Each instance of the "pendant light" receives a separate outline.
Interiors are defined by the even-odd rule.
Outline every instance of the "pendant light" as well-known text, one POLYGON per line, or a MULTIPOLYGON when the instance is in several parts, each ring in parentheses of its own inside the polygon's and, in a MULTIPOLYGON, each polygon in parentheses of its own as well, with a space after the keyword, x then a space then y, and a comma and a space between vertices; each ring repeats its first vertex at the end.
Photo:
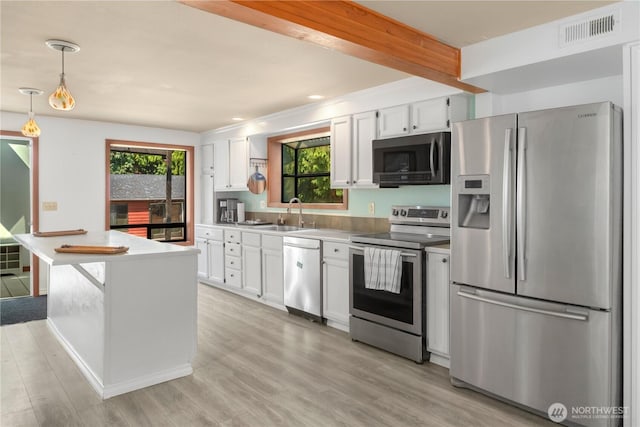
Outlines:
POLYGON ((41 135, 41 131, 34 118, 32 99, 33 99, 33 95, 40 95, 44 92, 42 90, 31 88, 19 88, 20 93, 30 96, 30 108, 27 122, 22 127, 21 131, 24 136, 31 137, 37 137, 41 135))
POLYGON ((77 44, 62 40, 50 39, 45 42, 48 47, 62 52, 62 72, 60 75, 60 82, 57 88, 49 97, 49 105, 53 108, 58 110, 69 111, 75 107, 75 100, 69 91, 66 86, 64 66, 64 56, 65 52, 72 53, 78 52, 80 48, 77 44))

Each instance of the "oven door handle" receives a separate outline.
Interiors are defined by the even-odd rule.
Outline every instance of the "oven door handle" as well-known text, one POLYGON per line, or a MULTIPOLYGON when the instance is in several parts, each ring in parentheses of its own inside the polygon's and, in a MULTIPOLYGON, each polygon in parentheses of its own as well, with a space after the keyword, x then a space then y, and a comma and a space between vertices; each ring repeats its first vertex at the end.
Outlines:
MULTIPOLYGON (((413 253, 401 252, 401 256, 404 257, 417 257, 417 255, 413 253)), ((364 248, 366 247, 362 246, 349 245, 349 248, 357 250, 364 250, 364 248)))

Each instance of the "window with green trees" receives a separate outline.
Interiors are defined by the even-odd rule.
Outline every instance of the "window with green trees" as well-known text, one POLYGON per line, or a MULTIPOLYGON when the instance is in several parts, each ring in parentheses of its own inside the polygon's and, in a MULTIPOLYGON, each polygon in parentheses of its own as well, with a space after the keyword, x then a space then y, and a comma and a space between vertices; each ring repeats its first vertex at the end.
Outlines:
POLYGON ((282 158, 281 203, 287 203, 292 197, 297 197, 304 203, 343 203, 343 189, 332 189, 330 185, 330 136, 325 136, 309 139, 305 139, 282 144, 282 158))
POLYGON ((162 241, 185 241, 187 237, 186 204, 186 174, 187 162, 185 150, 111 145, 110 150, 110 228, 119 230, 150 239, 162 241))

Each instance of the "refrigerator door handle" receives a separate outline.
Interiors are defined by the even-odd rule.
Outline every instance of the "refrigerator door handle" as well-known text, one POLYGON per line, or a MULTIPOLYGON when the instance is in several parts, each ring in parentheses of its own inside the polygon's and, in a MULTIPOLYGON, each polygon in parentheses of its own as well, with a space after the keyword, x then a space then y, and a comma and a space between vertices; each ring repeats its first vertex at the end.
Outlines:
POLYGON ((526 281, 525 254, 526 206, 525 208, 526 188, 526 146, 527 142, 526 137, 526 128, 519 128, 518 133, 518 147, 517 170, 517 184, 516 209, 517 221, 518 258, 519 281, 526 281))
POLYGON ((511 205, 511 194, 512 170, 511 172, 512 146, 511 142, 512 128, 505 129, 504 154, 502 200, 502 226, 503 248, 503 254, 504 274, 507 279, 511 278, 511 265, 510 261, 511 253, 511 234, 512 228, 511 205))
POLYGON ((535 308, 506 302, 484 297, 474 294, 458 290, 457 295, 461 297, 471 299, 482 302, 518 310, 530 312, 567 319, 583 321, 588 321, 588 314, 563 312, 535 308))

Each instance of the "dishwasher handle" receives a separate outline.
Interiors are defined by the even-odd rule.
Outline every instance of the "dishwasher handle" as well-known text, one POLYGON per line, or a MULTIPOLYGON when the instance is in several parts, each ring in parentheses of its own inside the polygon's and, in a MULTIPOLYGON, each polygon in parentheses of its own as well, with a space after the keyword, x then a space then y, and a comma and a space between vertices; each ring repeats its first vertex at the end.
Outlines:
POLYGON ((319 252, 320 248, 318 247, 313 247, 302 245, 298 245, 290 243, 284 243, 283 246, 297 248, 301 249, 314 250, 318 250, 319 252))

